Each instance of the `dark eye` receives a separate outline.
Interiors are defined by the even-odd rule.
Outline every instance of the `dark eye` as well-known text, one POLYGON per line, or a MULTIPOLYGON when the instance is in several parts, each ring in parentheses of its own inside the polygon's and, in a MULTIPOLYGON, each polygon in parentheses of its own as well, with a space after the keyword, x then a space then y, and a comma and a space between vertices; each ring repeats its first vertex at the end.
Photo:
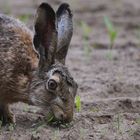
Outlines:
POLYGON ((67 99, 65 97, 61 97, 61 98, 63 102, 67 102, 67 99))
POLYGON ((48 81, 48 88, 51 90, 55 90, 57 87, 57 82, 55 80, 51 79, 48 81))

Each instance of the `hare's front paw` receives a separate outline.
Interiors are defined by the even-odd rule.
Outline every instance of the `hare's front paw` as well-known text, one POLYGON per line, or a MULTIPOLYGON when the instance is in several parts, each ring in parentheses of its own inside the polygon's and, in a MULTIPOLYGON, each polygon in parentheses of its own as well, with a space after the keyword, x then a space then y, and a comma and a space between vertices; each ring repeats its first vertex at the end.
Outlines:
POLYGON ((9 109, 8 105, 6 105, 0 104, 0 117, 1 125, 4 126, 8 124, 15 123, 15 120, 12 113, 9 111, 9 109))

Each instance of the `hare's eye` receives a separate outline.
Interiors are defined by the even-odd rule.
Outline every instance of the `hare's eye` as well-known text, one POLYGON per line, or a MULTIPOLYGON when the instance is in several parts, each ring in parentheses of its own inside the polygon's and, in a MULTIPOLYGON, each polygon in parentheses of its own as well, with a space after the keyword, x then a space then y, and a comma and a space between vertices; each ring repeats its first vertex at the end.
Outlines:
POLYGON ((55 90, 57 87, 58 86, 56 81, 52 79, 51 78, 48 82, 48 88, 51 90, 55 90))
POLYGON ((63 102, 67 102, 67 99, 65 97, 61 97, 61 99, 63 102))

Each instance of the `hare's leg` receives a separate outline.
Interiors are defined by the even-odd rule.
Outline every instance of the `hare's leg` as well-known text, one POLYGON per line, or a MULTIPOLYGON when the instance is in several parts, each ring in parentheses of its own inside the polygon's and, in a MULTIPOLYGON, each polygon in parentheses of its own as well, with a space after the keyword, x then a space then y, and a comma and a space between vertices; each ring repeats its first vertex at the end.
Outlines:
POLYGON ((2 125, 11 124, 9 123, 14 123, 13 115, 10 111, 9 109, 9 105, 7 104, 0 104, 0 120, 2 124, 2 125))

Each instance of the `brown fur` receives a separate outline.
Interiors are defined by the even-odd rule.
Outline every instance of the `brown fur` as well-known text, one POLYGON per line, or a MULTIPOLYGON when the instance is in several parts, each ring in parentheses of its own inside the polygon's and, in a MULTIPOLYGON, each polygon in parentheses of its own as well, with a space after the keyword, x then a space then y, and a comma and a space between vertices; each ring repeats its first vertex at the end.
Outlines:
MULTIPOLYGON (((28 104, 29 100, 29 95, 27 94, 23 94, 27 89, 28 88, 28 84, 31 80, 32 74, 33 69, 37 68, 38 64, 38 61, 37 54, 33 48, 32 37, 31 32, 21 23, 12 18, 7 17, 3 15, 0 15, 0 78, 0 102, 3 106, 7 106, 6 104, 12 103, 20 101, 27 102, 28 104)), ((8 110, 9 109, 5 109, 5 113, 3 114, 10 114, 8 110)))
MULTIPOLYGON (((13 121, 11 113, 9 111, 9 104, 16 102, 23 102, 41 107, 45 110, 48 106, 51 111, 50 111, 55 118, 62 121, 71 121, 73 116, 74 100, 77 90, 77 85, 67 69, 59 60, 55 60, 57 44, 57 32, 55 26, 55 13, 49 5, 44 3, 38 8, 40 9, 42 8, 45 15, 42 20, 38 19, 35 25, 38 34, 34 36, 34 43, 33 45, 33 35, 31 31, 23 24, 19 21, 13 18, 0 14, 0 119, 3 119, 3 124, 13 121), (50 79, 53 79, 56 85, 56 89, 52 89, 49 84, 50 79), (43 23, 45 30, 41 26, 37 26, 43 23), (36 52, 35 48, 38 50, 36 52)), ((65 4, 59 9, 62 10, 68 10, 69 6, 65 4)), ((65 61, 66 53, 67 55, 68 45, 66 51, 57 54, 65 53, 63 60, 65 61)), ((71 21, 71 16, 65 19, 71 21)), ((64 44, 69 44, 71 37, 69 34, 69 42, 64 44)), ((63 18, 68 17, 67 13, 63 18)), ((62 48, 65 47, 62 43, 62 48)), ((59 18, 61 19, 61 14, 59 18)), ((42 13, 38 13, 41 15, 42 13)), ((61 46, 61 44, 58 45, 61 46)))
POLYGON ((23 98, 24 102, 26 99, 28 102, 28 95, 22 97, 21 93, 22 91, 20 90, 24 90, 27 85, 27 83, 31 80, 32 74, 32 70, 38 67, 38 61, 37 54, 33 48, 32 37, 30 31, 23 25, 18 21, 15 21, 14 19, 6 17, 2 17, 0 24, 0 29, 3 29, 0 32, 3 36, 1 36, 0 41, 0 54, 1 52, 0 59, 0 63, 2 68, 0 70, 0 74, 1 80, 0 78, 1 87, 3 88, 0 88, 2 92, 0 92, 0 96, 1 96, 0 100, 5 103, 7 102, 10 103, 15 102, 20 100, 17 98, 23 98), (22 77, 22 79, 26 79, 26 85, 25 82, 21 82, 19 77, 22 77), (8 19, 8 25, 5 24, 8 19), (23 85, 20 84, 23 83, 23 85), (6 86, 10 85, 9 86, 9 87, 6 86))

